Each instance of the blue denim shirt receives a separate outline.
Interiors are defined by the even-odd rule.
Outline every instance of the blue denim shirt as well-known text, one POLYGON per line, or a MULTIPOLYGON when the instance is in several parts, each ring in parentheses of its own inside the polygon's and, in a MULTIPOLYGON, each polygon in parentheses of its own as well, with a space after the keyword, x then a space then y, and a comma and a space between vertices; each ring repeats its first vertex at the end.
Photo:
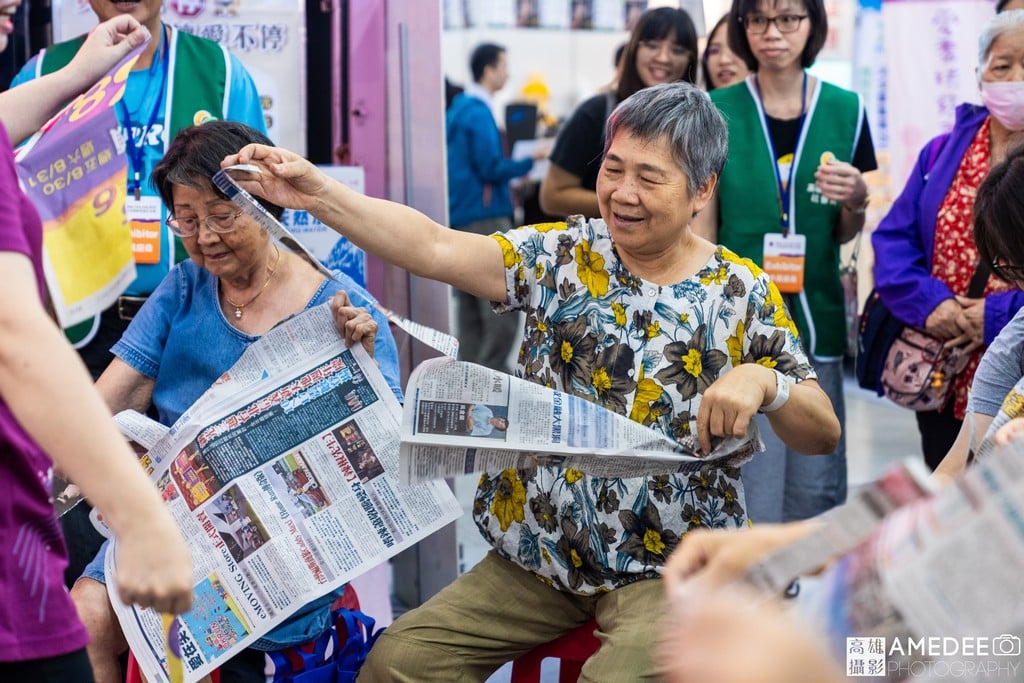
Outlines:
MULTIPOLYGON (((112 352, 143 375, 156 380, 152 399, 162 425, 172 425, 224 371, 228 370, 258 337, 242 333, 231 325, 224 316, 219 302, 217 278, 190 260, 175 266, 142 307, 112 352)), ((343 273, 336 273, 338 281, 325 281, 308 303, 306 309, 325 303, 339 290, 345 290, 354 306, 365 306, 379 325, 373 356, 398 401, 403 401, 397 348, 386 318, 373 307, 374 297, 343 273)), ((306 605, 292 617, 252 645, 254 649, 273 651, 308 641, 330 627, 330 605, 344 592, 342 587, 306 605)))

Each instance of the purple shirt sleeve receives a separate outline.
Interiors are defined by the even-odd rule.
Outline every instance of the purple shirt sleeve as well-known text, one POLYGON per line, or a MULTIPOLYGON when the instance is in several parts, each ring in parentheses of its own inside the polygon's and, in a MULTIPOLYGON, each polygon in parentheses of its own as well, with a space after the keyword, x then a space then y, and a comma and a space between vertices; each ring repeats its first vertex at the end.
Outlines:
POLYGON ((908 324, 923 327, 927 317, 943 300, 953 298, 954 294, 945 284, 931 276, 931 244, 925 245, 922 235, 923 229, 934 233, 934 225, 922 226, 919 207, 925 187, 931 146, 931 142, 922 151, 901 194, 871 236, 872 244, 876 257, 874 269, 875 285, 883 301, 896 317, 908 324))

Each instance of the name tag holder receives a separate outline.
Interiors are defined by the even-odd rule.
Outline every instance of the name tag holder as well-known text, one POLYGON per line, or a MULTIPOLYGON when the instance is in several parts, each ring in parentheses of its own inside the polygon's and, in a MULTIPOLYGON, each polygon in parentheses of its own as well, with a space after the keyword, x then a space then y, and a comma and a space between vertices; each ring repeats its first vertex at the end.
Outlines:
POLYGON ((141 196, 136 199, 130 195, 125 202, 125 212, 130 225, 133 255, 136 264, 158 264, 161 260, 161 231, 162 204, 159 197, 149 196, 141 196))
POLYGON ((795 294, 803 292, 806 255, 806 236, 801 234, 768 233, 764 236, 763 253, 763 268, 782 293, 795 294))

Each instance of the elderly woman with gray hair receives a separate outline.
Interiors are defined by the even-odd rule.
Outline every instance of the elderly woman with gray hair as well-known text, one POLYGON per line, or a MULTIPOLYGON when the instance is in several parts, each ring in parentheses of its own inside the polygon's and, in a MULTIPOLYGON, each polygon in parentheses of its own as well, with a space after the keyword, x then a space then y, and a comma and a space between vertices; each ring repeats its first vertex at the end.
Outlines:
MULTIPOLYGON (((795 328, 773 283, 750 262, 693 234, 692 217, 707 205, 726 156, 726 125, 706 95, 690 84, 672 83, 644 89, 622 102, 608 120, 605 156, 596 186, 602 218, 522 227, 488 237, 449 230, 409 207, 356 194, 290 151, 250 144, 223 164, 256 163, 260 173, 240 176, 248 189, 281 205, 307 209, 372 254, 421 276, 436 279, 492 301, 499 312, 523 310, 527 317, 516 371, 522 378, 585 398, 679 440, 693 439, 702 453, 710 452, 714 438, 745 435, 754 414, 762 410, 792 447, 806 453, 828 452, 839 438, 839 424, 798 342, 795 328)), ((484 473, 473 508, 477 525, 493 549, 483 561, 422 606, 402 616, 377 642, 360 677, 365 681, 480 681, 508 660, 595 618, 602 648, 584 665, 583 678, 594 681, 639 680, 657 672, 649 653, 664 596, 659 578, 664 563, 687 530, 699 527, 743 527, 748 523, 738 468, 709 465, 692 474, 666 473, 632 478, 600 478, 553 466, 484 473)))

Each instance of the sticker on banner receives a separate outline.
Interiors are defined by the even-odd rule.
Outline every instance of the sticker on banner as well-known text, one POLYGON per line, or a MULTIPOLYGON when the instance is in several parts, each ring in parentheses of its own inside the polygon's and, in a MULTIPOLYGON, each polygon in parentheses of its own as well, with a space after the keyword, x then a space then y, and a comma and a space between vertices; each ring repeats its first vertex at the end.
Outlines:
POLYGON ((764 236, 764 270, 776 285, 780 292, 793 294, 803 291, 806 248, 806 236, 799 234, 784 235, 779 233, 769 233, 764 236))

